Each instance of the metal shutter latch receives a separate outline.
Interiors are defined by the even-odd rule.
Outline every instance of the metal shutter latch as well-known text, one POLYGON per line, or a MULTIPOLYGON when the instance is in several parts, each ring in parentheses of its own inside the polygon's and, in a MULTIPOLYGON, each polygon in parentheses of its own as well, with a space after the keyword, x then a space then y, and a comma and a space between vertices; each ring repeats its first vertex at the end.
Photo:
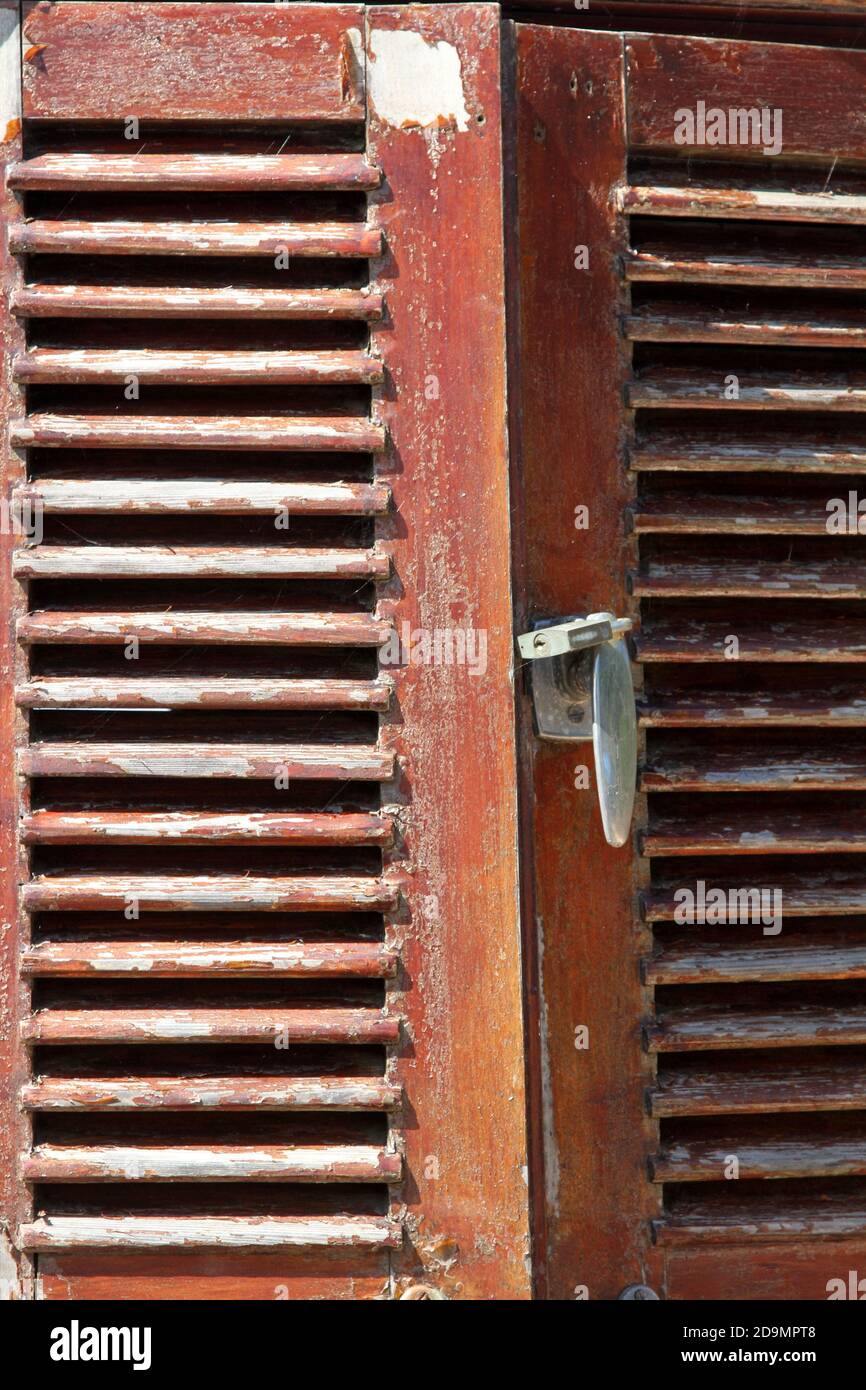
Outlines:
POLYGON ((521 656, 527 661, 537 737, 557 741, 593 741, 595 755, 596 783, 603 828, 608 843, 618 848, 628 841, 635 797, 637 762, 637 729, 631 665, 623 637, 632 627, 632 621, 603 612, 547 624, 543 623, 516 638, 521 656))

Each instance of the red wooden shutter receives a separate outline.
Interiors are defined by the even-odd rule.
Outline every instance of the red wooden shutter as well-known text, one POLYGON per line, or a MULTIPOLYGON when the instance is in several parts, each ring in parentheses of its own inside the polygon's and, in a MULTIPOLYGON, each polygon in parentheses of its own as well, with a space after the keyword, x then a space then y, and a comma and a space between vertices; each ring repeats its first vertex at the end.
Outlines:
POLYGON ((37 517, 39 533, 8 535, 4 581, 4 963, 10 967, 3 1058, 13 1083, 4 1113, 4 1217, 21 1265, 21 1293, 48 1297, 396 1297, 417 1282, 453 1297, 526 1295, 526 1229, 506 473, 498 25, 492 6, 434 6, 420 15, 348 5, 66 3, 25 7, 23 127, 6 129, 11 240, 6 484, 11 516, 37 517), (409 48, 417 63, 448 53, 463 106, 401 117, 394 67, 409 48), (406 628, 484 631, 487 670, 392 658, 406 628), (366 69, 382 104, 367 111, 366 69))
POLYGON ((828 1284, 866 1259, 866 1131, 863 1124, 864 966, 862 915, 863 536, 828 534, 828 503, 864 490, 862 343, 863 136, 852 95, 864 82, 863 55, 744 43, 520 29, 516 37, 521 451, 527 543, 523 621, 608 608, 640 620, 635 642, 644 741, 635 854, 605 847, 592 794, 573 790, 574 764, 587 761, 582 747, 527 745, 536 855, 533 918, 538 920, 537 1009, 542 1038, 535 1103, 546 1180, 538 1217, 553 1295, 611 1298, 636 1281, 669 1298, 827 1298, 828 1284), (680 111, 709 108, 781 111, 782 152, 676 142, 680 111), (730 892, 782 893, 782 921, 677 924, 676 909, 717 887, 730 892), (574 530, 574 506, 590 507, 590 529, 574 530), (589 270, 575 269, 575 246, 588 246, 589 270), (575 1027, 589 1028, 589 1047, 575 1052, 575 1027))

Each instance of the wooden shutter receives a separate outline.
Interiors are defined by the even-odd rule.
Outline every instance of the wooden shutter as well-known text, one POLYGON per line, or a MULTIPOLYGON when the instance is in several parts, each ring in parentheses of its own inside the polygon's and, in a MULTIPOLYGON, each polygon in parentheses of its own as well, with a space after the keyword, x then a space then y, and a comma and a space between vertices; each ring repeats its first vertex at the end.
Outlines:
POLYGON ((4 627, 4 946, 8 985, 3 1058, 12 1083, 3 1122, 6 1237, 21 1261, 20 1294, 47 1297, 395 1297, 417 1282, 452 1297, 524 1295, 526 1229, 503 389, 504 365, 498 28, 492 6, 431 7, 423 17, 348 5, 62 3, 24 7, 23 120, 6 127, 9 316, 7 507, 4 627), (389 34, 404 28, 409 46, 453 53, 467 107, 400 121, 389 103, 389 34), (462 668, 376 660, 393 633, 450 625, 488 633, 485 680, 462 668), (481 363, 488 403, 471 411, 467 371, 481 363), (366 105, 368 63, 385 93, 382 115, 366 105), (471 226, 455 200, 480 184, 471 226), (482 1010, 498 1041, 478 1050, 482 1010))
POLYGON ((863 133, 854 109, 865 77, 863 55, 745 43, 519 29, 516 34, 520 396, 526 554, 523 622, 609 608, 639 621, 634 647, 643 737, 640 809, 633 854, 604 846, 593 794, 573 791, 574 764, 588 761, 582 748, 525 744, 537 862, 531 915, 540 925, 534 977, 541 1040, 535 1106, 546 1185, 537 1212, 553 1295, 615 1298, 626 1284, 644 1281, 666 1298, 815 1298, 866 1258, 863 874, 863 535, 828 534, 828 503, 863 493, 863 133), (677 144, 678 112, 706 108, 768 108, 783 113, 783 146, 777 158, 737 145, 677 144), (677 892, 701 886, 782 893, 782 932, 765 935, 762 923, 676 925, 677 892), (589 530, 574 530, 576 505, 590 507, 589 530), (575 1027, 589 1028, 589 1049, 575 1051, 575 1027), (589 271, 574 268, 578 245, 588 246, 589 271))

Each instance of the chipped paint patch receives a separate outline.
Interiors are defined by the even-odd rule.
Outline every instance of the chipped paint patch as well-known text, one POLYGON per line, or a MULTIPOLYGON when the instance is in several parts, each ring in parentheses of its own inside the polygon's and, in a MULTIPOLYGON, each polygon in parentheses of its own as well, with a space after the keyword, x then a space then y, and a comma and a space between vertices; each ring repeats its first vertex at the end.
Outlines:
POLYGON ((371 104, 382 124, 404 130, 449 127, 465 132, 469 129, 469 113, 466 106, 460 57, 455 46, 442 40, 430 45, 419 33, 407 31, 373 30, 371 35, 369 76, 371 104))
POLYGON ((17 6, 15 9, 0 9, 0 136, 4 144, 15 137, 20 129, 21 104, 20 95, 20 54, 17 6))
POLYGON ((18 1301, 21 1297, 21 1282, 19 1277, 17 1261, 8 1234, 5 1230, 0 1230, 0 1301, 18 1301))

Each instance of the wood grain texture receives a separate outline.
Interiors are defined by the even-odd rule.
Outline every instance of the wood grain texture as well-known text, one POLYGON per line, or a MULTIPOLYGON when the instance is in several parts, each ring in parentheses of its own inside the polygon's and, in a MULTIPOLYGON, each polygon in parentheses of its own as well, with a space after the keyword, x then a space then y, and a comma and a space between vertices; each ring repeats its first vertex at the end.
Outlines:
POLYGON ((772 46, 744 41, 676 37, 664 35, 631 35, 626 42, 627 84, 632 148, 687 154, 706 153, 706 145, 675 144, 676 110, 697 108, 698 100, 722 109, 765 108, 783 110, 783 152, 786 157, 808 155, 833 159, 842 148, 850 160, 866 156, 866 128, 857 108, 840 101, 840 93, 850 82, 852 90, 861 90, 866 80, 866 53, 792 45, 772 46))
POLYGON ((519 936, 509 516, 505 412, 505 337, 502 194, 500 31, 497 7, 481 4, 368 8, 368 61, 373 67, 368 157, 385 171, 386 186, 372 197, 371 221, 384 231, 389 254, 375 267, 375 287, 386 294, 389 317, 372 334, 393 386, 375 393, 375 410, 390 432, 378 475, 393 487, 398 519, 377 525, 382 549, 392 556, 395 580, 380 589, 379 614, 416 627, 470 626, 487 634, 486 672, 474 678, 466 666, 397 669, 395 713, 384 718, 382 738, 401 758, 402 774, 384 798, 400 804, 405 847, 390 857, 390 872, 402 886, 406 914, 390 922, 390 933, 401 938, 404 973, 388 991, 389 1008, 405 1016, 407 1040, 390 1072, 411 1097, 414 1122, 405 1129, 407 1180, 394 1194, 393 1211, 405 1212, 408 1239, 394 1266, 399 1290, 418 1277, 458 1299, 524 1299, 530 1294, 519 936), (438 116, 375 100, 397 84, 405 49, 444 53, 459 71, 467 119, 462 130, 450 99, 438 116))
MULTIPOLYGON (((0 760, 0 965, 0 1230, 9 1283, 7 1298, 32 1298, 32 1261, 14 1250, 8 1233, 32 1215, 31 1193, 20 1182, 14 1153, 28 1147, 31 1126, 16 1104, 16 1093, 30 1071, 18 1038, 18 1022, 29 1006, 29 990, 19 971, 19 952, 29 939, 29 922, 20 909, 17 884, 27 876, 29 855, 18 845, 17 818, 28 809, 28 795, 14 769, 14 750, 27 742, 29 719, 26 713, 15 711, 14 687, 27 676, 28 663, 15 642, 15 621, 27 605, 26 587, 12 576, 11 555, 21 539, 9 524, 11 496, 25 475, 25 457, 10 446, 7 421, 23 410, 23 393, 11 375, 11 357, 25 345, 22 325, 9 313, 9 297, 20 287, 21 271, 9 252, 7 236, 0 238, 0 265, 3 295, 0 304, 0 334, 4 348, 0 377, 0 481, 5 522, 0 529, 0 743, 4 752, 0 760)), ((0 196, 4 228, 21 216, 20 200, 6 186, 5 169, 22 157, 20 94, 15 65, 4 62, 0 76, 3 106, 0 124, 0 196)), ((20 41, 17 4, 0 4, 0 39, 15 52, 20 41)))
POLYGON ((207 119, 234 122, 258 120, 360 121, 364 115, 363 66, 357 54, 363 23, 363 5, 273 5, 220 3, 186 4, 95 3, 91 0, 65 0, 53 5, 25 3, 24 41, 24 118, 45 120, 118 121, 130 115, 163 120, 207 119))
POLYGON ((270 450, 377 451, 384 446, 384 430, 362 418, 278 416, 197 417, 36 414, 23 419, 13 419, 9 432, 14 447, 104 448, 270 450))
POLYGON ((382 249, 376 232, 362 223, 324 222, 319 223, 199 221, 157 222, 114 220, 91 222, 72 219, 46 220, 33 219, 13 228, 11 236, 12 250, 22 254, 105 255, 139 257, 148 255, 205 256, 223 257, 258 256, 272 259, 279 253, 303 257, 371 257, 382 249))
POLYGON ((382 711, 388 708, 392 690, 386 679, 374 681, 234 678, 217 677, 197 679, 185 677, 93 678, 49 677, 23 682, 15 688, 16 703, 26 708, 156 708, 373 710, 382 711))
MULTIPOLYGON (((517 122, 519 386, 515 401, 526 571, 517 607, 522 631, 533 621, 608 609, 622 616, 631 611, 625 580, 629 554, 624 517, 630 486, 623 459, 626 433, 621 391, 628 364, 620 337, 622 224, 614 210, 612 192, 625 175, 626 140, 622 96, 622 50, 620 36, 520 26, 517 30, 517 122), (588 245, 589 271, 575 269, 576 243, 588 245), (589 506, 589 529, 575 529, 575 507, 589 506)), ((594 788, 575 790, 575 765, 593 761, 585 745, 564 746, 534 741, 529 710, 524 709, 522 754, 535 848, 533 902, 527 906, 527 931, 538 934, 538 970, 535 1027, 542 1028, 543 1050, 536 1076, 545 1140, 543 1187, 546 1225, 547 1297, 567 1300, 583 1285, 592 1299, 613 1299, 630 1282, 656 1283, 646 1221, 658 1202, 646 1181, 644 1154, 654 1139, 644 1118, 645 1067, 636 1023, 645 1009, 637 963, 642 941, 634 929, 634 865, 629 849, 613 850, 604 842, 594 788), (589 1027, 589 1049, 576 1050, 576 1029, 589 1027)))
POLYGON ((244 1112, 338 1111, 343 1112, 391 1111, 400 1104, 401 1088, 375 1077, 281 1077, 249 1075, 225 1077, 209 1075, 175 1077, 155 1076, 89 1078, 45 1077, 27 1084, 22 1091, 22 1103, 26 1110, 87 1112, 138 1111, 197 1112, 215 1111, 244 1112))
POLYGON ((337 190, 368 189, 379 184, 381 173, 368 164, 362 153, 252 155, 208 154, 146 154, 134 152, 128 155, 94 154, 42 154, 13 166, 8 179, 13 188, 45 191, 64 190, 86 191, 123 190, 187 191, 337 190))
POLYGON ((77 285, 32 283, 16 291, 12 301, 13 312, 20 317, 154 319, 252 319, 367 320, 381 317, 383 310, 382 296, 365 289, 302 289, 219 287, 77 285))

